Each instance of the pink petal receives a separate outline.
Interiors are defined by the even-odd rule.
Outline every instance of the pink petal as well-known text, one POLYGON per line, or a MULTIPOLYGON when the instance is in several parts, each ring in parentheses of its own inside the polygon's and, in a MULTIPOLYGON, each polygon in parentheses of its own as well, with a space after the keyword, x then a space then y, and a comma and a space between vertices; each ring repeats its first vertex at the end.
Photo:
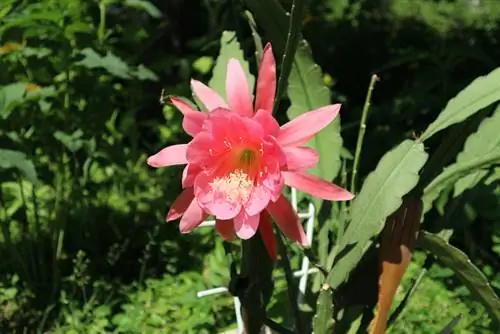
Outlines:
POLYGON ((209 213, 213 215, 218 219, 227 220, 232 219, 240 213, 242 206, 240 202, 229 202, 226 194, 215 192, 210 183, 214 180, 215 176, 210 174, 207 172, 201 172, 196 178, 194 187, 195 193, 195 197, 202 208, 209 213))
POLYGON ((259 77, 257 79, 257 85, 255 103, 255 110, 263 109, 271 113, 272 113, 273 109, 274 98, 276 93, 276 62, 274 59, 273 50, 270 43, 268 43, 264 49, 264 54, 262 55, 262 59, 260 63, 259 73, 259 77))
POLYGON ((239 61, 233 58, 231 58, 228 63, 226 85, 227 100, 231 110, 238 113, 243 116, 251 117, 253 113, 252 97, 248 86, 248 82, 243 69, 239 61))
POLYGON ((181 233, 188 233, 198 226, 207 216, 198 204, 196 200, 193 200, 184 213, 181 219, 180 224, 180 229, 181 233))
POLYGON ((275 237, 272 224, 270 218, 268 211, 263 211, 260 215, 259 230, 262 240, 266 248, 269 255, 272 260, 276 260, 277 256, 276 238, 275 237))
POLYGON ((301 147, 287 146, 282 148, 285 154, 287 162, 287 168, 292 171, 299 170, 297 171, 305 170, 309 169, 315 166, 319 160, 319 155, 316 150, 306 147, 301 147))
POLYGON ((271 198, 270 192, 263 186, 257 186, 253 188, 253 189, 248 200, 244 205, 245 212, 251 216, 256 215, 262 212, 268 204, 271 198))
POLYGON ((176 97, 171 97, 171 101, 174 106, 182 112, 184 116, 182 122, 183 128, 189 135, 194 136, 202 130, 203 124, 207 117, 207 114, 198 111, 194 109, 187 103, 176 97))
POLYGON ((263 109, 270 113, 272 113, 276 87, 276 65, 272 50, 271 44, 269 42, 265 47, 260 65, 257 82, 256 89, 256 95, 255 110, 263 109))
POLYGON ((149 157, 147 160, 148 165, 155 168, 168 166, 175 165, 181 165, 187 163, 186 154, 188 144, 180 144, 178 145, 173 145, 165 148, 160 151, 154 155, 149 157))
POLYGON ((301 172, 283 172, 285 179, 285 184, 298 189, 315 197, 326 200, 339 201, 351 200, 354 196, 348 191, 332 183, 313 175, 301 172))
POLYGON ((289 201, 283 195, 274 203, 270 203, 267 208, 267 210, 280 228, 287 237, 297 242, 302 245, 306 246, 308 244, 306 235, 300 222, 297 214, 294 210, 289 201))
POLYGON ((216 229, 221 236, 222 236, 224 240, 229 241, 233 239, 234 233, 235 233, 234 228, 233 220, 216 220, 216 229))
POLYGON ((228 106, 220 95, 212 89, 199 81, 195 80, 191 80, 191 87, 194 94, 200 101, 205 107, 209 112, 217 108, 228 108, 228 106))
POLYGON ((278 122, 276 120, 268 110, 260 109, 259 109, 254 116, 253 119, 260 123, 264 130, 264 134, 269 135, 275 137, 277 136, 280 130, 278 122))
POLYGON ((340 110, 341 104, 336 104, 323 107, 303 114, 282 126, 277 139, 281 146, 287 146, 300 145, 304 143, 304 141, 309 139, 318 132, 334 120, 340 110))
POLYGON ((198 165, 205 164, 212 158, 213 149, 215 145, 214 140, 211 134, 207 132, 201 132, 192 139, 187 148, 186 153, 187 160, 190 164, 194 164, 198 165))
POLYGON ((194 196, 193 188, 191 187, 183 190, 173 203, 167 215, 166 220, 167 222, 178 219, 182 216, 189 206, 193 200, 194 196))
POLYGON ((188 164, 184 169, 182 175, 182 186, 183 188, 192 187, 194 183, 196 177, 202 170, 200 166, 192 164, 188 164))
POLYGON ((238 114, 222 108, 218 108, 210 113, 203 127, 205 131, 210 133, 214 139, 213 145, 217 145, 217 147, 212 147, 212 149, 228 149, 225 145, 228 141, 234 144, 240 144, 243 142, 249 143, 250 142, 259 143, 264 134, 263 126, 257 121, 252 118, 245 117, 238 114))
POLYGON ((240 238, 246 240, 254 236, 257 230, 259 225, 260 215, 249 216, 243 211, 234 218, 234 224, 236 235, 240 238))
POLYGON ((269 157, 267 154, 268 152, 264 148, 264 158, 265 162, 262 167, 263 173, 259 179, 262 185, 270 192, 272 202, 276 201, 281 195, 284 185, 284 179, 281 172, 282 166, 285 166, 286 160, 284 155, 278 147, 278 150, 269 152, 269 157), (283 164, 281 161, 283 158, 283 164), (281 154, 283 156, 281 159, 281 154))

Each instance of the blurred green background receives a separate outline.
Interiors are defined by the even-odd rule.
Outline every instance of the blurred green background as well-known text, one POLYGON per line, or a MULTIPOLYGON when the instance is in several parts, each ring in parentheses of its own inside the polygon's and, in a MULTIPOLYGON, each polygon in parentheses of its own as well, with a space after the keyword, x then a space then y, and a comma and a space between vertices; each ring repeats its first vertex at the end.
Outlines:
MULTIPOLYGON (((231 296, 223 295, 196 299, 196 291, 228 283, 227 264, 221 242, 212 229, 199 229, 188 235, 180 235, 176 223, 164 224, 165 213, 180 189, 180 167, 152 170, 145 164, 146 157, 166 145, 188 141, 181 127, 181 113, 159 102, 161 93, 190 97, 189 78, 209 80, 222 30, 235 30, 247 56, 252 58, 254 46, 244 14, 244 0, 179 0, 157 1, 135 0, 47 0, 35 1, 1 0, 0 7, 0 219, 0 333, 214 333, 235 326, 231 296)), ((376 73, 382 78, 375 91, 362 158, 361 175, 371 172, 383 153, 402 140, 420 132, 432 121, 450 98, 475 78, 500 66, 500 2, 493 0, 417 0, 312 0, 303 31, 336 101, 341 102, 342 134, 347 151, 354 150, 362 106, 371 73, 376 73)), ((447 269, 434 264, 407 309, 390 331, 394 333, 434 333, 460 312, 463 316, 456 333, 490 333, 489 320, 481 306, 468 298, 468 292, 447 269)), ((465 215, 475 225, 465 224, 453 240, 487 275, 496 291, 500 293, 500 198, 497 194, 470 204, 465 215)), ((401 295, 419 269, 411 267, 401 288, 401 295)), ((280 310, 280 292, 272 309, 280 310)), ((277 117, 285 120, 284 108, 277 117)))

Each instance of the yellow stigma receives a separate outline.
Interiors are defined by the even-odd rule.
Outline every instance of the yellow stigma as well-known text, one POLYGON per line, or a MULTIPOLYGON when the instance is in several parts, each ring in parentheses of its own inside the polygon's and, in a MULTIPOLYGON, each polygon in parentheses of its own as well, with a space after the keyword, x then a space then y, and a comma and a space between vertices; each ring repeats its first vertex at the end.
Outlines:
POLYGON ((240 152, 239 160, 240 164, 244 166, 251 166, 256 160, 256 153, 254 150, 248 149, 243 149, 241 153, 240 152))
POLYGON ((253 183, 250 179, 247 173, 242 170, 236 170, 223 177, 214 179, 210 184, 213 190, 217 192, 223 193, 227 196, 227 200, 231 202, 246 202, 249 197, 253 187, 253 183))

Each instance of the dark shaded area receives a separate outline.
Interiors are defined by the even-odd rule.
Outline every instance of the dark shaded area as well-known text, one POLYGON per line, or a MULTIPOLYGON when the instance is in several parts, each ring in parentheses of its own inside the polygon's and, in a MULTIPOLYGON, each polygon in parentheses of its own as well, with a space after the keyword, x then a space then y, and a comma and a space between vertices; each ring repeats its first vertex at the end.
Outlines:
MULTIPOLYGON (((189 78, 208 79, 211 73, 201 73, 193 68, 193 62, 203 56, 217 57, 218 41, 223 30, 236 30, 247 55, 253 56, 253 43, 239 1, 219 0, 180 0, 156 1, 162 16, 156 18, 141 10, 117 5, 108 6, 105 39, 98 41, 99 9, 96 3, 68 0, 48 10, 61 15, 60 20, 35 20, 2 32, 1 42, 17 41, 33 48, 51 50, 49 55, 23 57, 9 52, 0 54, 0 66, 10 70, 0 72, 0 86, 19 81, 54 87, 55 93, 47 98, 48 110, 36 101, 27 102, 0 121, 0 147, 23 151, 34 161, 40 181, 39 187, 24 194, 25 202, 10 215, 0 214, 2 227, 11 229, 12 241, 0 243, 1 270, 6 273, 1 280, 8 283, 12 273, 20 276, 19 289, 31 290, 30 310, 1 321, 0 332, 10 332, 16 328, 37 328, 49 304, 57 306, 47 314, 45 327, 49 328, 57 315, 61 290, 72 291, 72 298, 81 302, 96 289, 95 282, 105 282, 104 291, 124 300, 116 286, 142 282, 147 278, 203 269, 203 256, 213 248, 214 235, 192 233, 189 238, 180 237, 177 223, 165 224, 162 219, 180 190, 180 168, 156 172, 145 166, 145 157, 169 144, 186 142, 190 139, 180 128, 180 113, 163 111, 158 99, 163 88, 167 95, 190 96, 189 78), (102 57, 110 52, 131 66, 143 64, 158 76, 158 80, 127 79, 100 68, 86 68, 75 64, 85 58, 76 51, 91 47, 102 57), (84 275, 75 272, 80 251, 88 262, 84 275), (70 34, 67 29, 75 21, 91 29, 70 34), (58 130, 70 137, 66 144, 53 136, 58 130), (63 242, 59 245, 60 231, 64 231, 63 242), (78 129, 81 135, 71 137, 78 129)), ((392 5, 399 1, 336 1, 314 0, 303 32, 311 45, 315 60, 335 81, 331 91, 335 101, 341 101, 344 145, 350 152, 354 150, 361 111, 371 73, 377 73, 381 78, 374 92, 360 171, 360 181, 372 170, 383 153, 414 132, 418 135, 436 116, 450 98, 477 76, 485 74, 500 64, 498 15, 491 13, 493 24, 471 23, 459 17, 445 16, 442 20, 452 22, 447 30, 434 26, 432 20, 408 5, 406 15, 396 13, 392 5)), ((473 190, 482 195, 473 202, 478 213, 474 228, 466 222, 453 241, 464 248, 477 264, 498 268, 492 235, 498 234, 498 197, 491 188, 473 190)), ((339 304, 356 305, 367 299, 372 303, 376 268, 374 258, 366 257, 361 268, 343 288, 348 295, 357 280, 364 279, 367 271, 372 274, 366 291, 357 291, 352 301, 338 299, 339 304)), ((18 173, 0 173, 2 210, 12 207, 18 195, 14 189, 20 178, 18 173)), ((29 17, 24 3, 18 0, 9 14, 29 17)), ((451 129, 429 143, 431 151, 455 129, 451 129)), ((284 122, 287 102, 283 101, 278 119, 284 122)), ((324 207, 320 215, 328 213, 330 207, 324 207)), ((481 119, 475 119, 470 132, 481 119)))

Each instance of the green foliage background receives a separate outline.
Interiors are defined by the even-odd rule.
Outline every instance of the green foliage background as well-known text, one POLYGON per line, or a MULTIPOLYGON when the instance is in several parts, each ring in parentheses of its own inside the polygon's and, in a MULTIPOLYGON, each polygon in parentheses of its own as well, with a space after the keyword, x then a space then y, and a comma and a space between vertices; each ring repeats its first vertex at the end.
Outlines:
MULTIPOLYGON (((190 96, 189 78, 208 80, 220 46, 222 30, 235 30, 247 57, 253 56, 253 40, 242 12, 243 2, 224 0, 121 1, 45 0, 36 2, 9 0, 0 3, 0 257, 0 332, 46 331, 56 333, 210 333, 235 325, 230 296, 196 298, 196 291, 228 282, 227 264, 220 240, 209 230, 202 229, 182 237, 175 224, 164 224, 164 214, 180 189, 180 168, 150 170, 145 163, 146 157, 164 146, 188 140, 180 125, 180 112, 159 103, 160 93, 190 96)), ((342 102, 342 138, 346 149, 353 152, 366 88, 372 72, 382 77, 373 99, 360 172, 361 179, 374 169, 381 156, 402 140, 423 132, 451 97, 477 77, 500 66, 500 3, 486 0, 475 7, 467 1, 345 0, 316 0, 311 3, 303 30, 335 101, 342 102)), ((408 308, 390 330, 395 333, 432 333, 442 328, 454 316, 461 312, 460 333, 490 333, 490 319, 450 271, 434 264, 408 308)), ((490 280, 497 294, 500 290, 500 210, 499 187, 492 185, 473 190, 477 195, 457 214, 463 222, 451 242, 466 252, 490 280)), ((418 270, 412 266, 401 289, 401 296, 418 270)), ((287 120, 286 106, 283 102, 277 118, 287 120)), ((277 315, 282 306, 278 297, 271 307, 277 315)), ((432 148, 439 143, 433 139, 425 143, 432 148)), ((255 62, 249 61, 250 70, 255 74, 255 62)))

